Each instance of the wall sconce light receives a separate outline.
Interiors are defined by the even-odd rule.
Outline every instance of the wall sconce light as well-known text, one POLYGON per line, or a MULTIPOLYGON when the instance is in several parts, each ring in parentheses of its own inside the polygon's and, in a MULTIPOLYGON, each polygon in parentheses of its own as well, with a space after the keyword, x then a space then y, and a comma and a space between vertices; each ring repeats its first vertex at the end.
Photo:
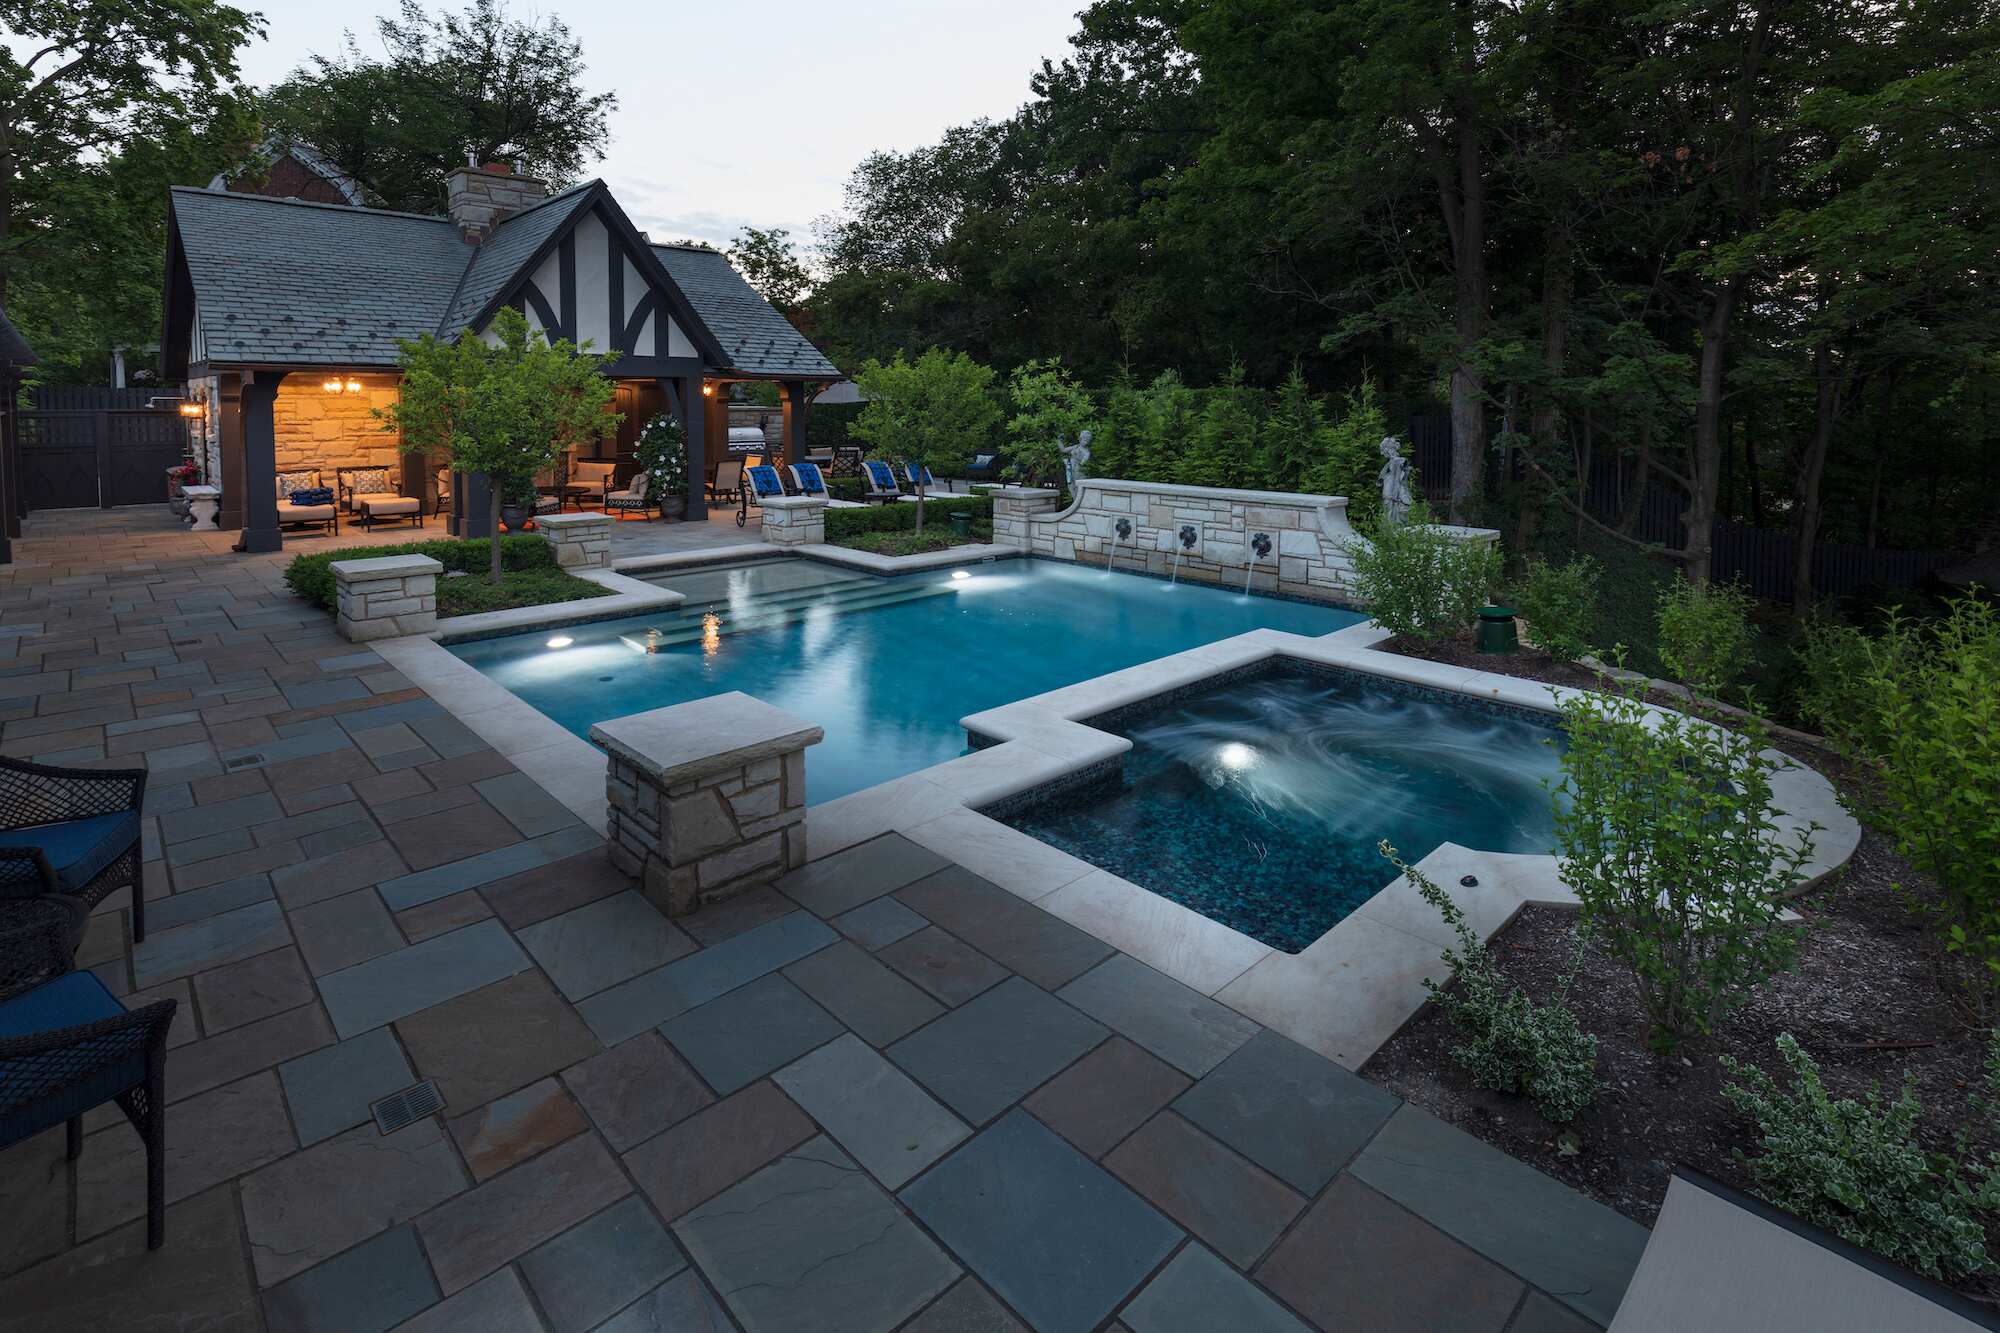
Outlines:
POLYGON ((185 418, 198 419, 206 415, 205 403, 194 401, 184 401, 178 405, 179 414, 185 418))
POLYGON ((326 393, 338 393, 341 391, 342 383, 338 377, 333 377, 323 381, 322 387, 326 393))
POLYGON ((364 386, 357 376, 350 375, 344 378, 335 374, 323 381, 322 387, 325 392, 332 394, 342 393, 357 394, 361 392, 364 386))
POLYGON ((357 394, 361 392, 363 388, 361 381, 356 377, 350 376, 345 383, 345 392, 352 394, 357 394))
POLYGON ((702 388, 702 392, 705 397, 712 397, 714 393, 714 384, 704 383, 702 388))

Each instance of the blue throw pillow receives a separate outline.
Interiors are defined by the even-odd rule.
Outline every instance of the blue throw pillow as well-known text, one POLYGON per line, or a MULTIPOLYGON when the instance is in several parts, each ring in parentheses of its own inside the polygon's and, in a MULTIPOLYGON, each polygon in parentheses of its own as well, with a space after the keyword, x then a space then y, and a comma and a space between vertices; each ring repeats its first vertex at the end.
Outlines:
POLYGON ((334 488, 321 486, 314 488, 300 488, 292 491, 289 498, 293 505, 303 507, 330 505, 334 502, 334 488))

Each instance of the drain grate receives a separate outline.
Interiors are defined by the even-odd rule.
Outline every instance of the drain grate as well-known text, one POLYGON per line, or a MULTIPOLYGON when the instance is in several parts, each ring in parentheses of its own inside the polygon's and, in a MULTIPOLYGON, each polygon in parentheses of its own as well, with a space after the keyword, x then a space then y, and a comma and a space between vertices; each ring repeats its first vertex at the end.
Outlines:
POLYGON ((247 754, 224 760, 222 765, 226 772, 261 765, 266 760, 262 752, 247 754))
POLYGON ((425 1080, 412 1086, 394 1093, 371 1104, 370 1111, 380 1134, 387 1135, 441 1111, 445 1104, 434 1081, 425 1080))
POLYGON ((170 646, 177 647, 182 647, 199 646, 203 641, 199 638, 190 638, 186 639, 170 640, 170 646))

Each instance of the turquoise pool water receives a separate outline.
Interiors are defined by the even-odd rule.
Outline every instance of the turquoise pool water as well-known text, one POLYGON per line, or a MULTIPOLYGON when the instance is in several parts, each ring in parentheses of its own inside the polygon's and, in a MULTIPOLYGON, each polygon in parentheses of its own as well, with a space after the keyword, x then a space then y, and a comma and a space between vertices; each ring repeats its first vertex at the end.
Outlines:
POLYGON ((822 725, 826 739, 806 753, 808 801, 817 804, 961 755, 967 748, 958 718, 1263 626, 1317 636, 1361 621, 1350 611, 1047 561, 1015 560, 884 580, 806 561, 773 561, 655 578, 689 597, 678 611, 454 645, 450 650, 568 729, 585 737, 594 722, 738 689, 822 725), (648 630, 657 630, 654 652, 642 651, 648 630))
POLYGON ((1377 847, 1386 838, 1411 865, 1446 841, 1485 851, 1547 853, 1553 848, 1551 784, 1559 777, 1562 734, 1548 716, 1353 672, 1299 666, 1217 686, 1189 698, 1096 723, 1133 740, 1120 774, 1083 791, 1063 791, 1004 818, 1015 827, 1285 952, 1299 952, 1396 877, 1377 847))

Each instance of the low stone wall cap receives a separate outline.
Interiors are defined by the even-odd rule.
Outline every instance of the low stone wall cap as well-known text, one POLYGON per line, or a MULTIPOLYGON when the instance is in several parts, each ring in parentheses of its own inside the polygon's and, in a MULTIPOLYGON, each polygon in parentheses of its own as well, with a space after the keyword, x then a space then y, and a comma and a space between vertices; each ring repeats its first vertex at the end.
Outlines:
POLYGON ((760 507, 778 509, 802 509, 827 506, 830 502, 830 496, 785 496, 764 498, 759 502, 760 507))
POLYGON ((615 516, 607 513, 595 512, 559 514, 538 516, 536 522, 538 526, 560 529, 575 527, 609 525, 615 521, 615 516))
POLYGON ((364 580, 428 573, 434 574, 442 572, 444 568, 441 562, 431 557, 418 554, 403 555, 334 561, 330 566, 337 582, 364 580))
POLYGON ((798 750, 823 740, 823 728, 743 693, 734 691, 595 723, 589 739, 641 769, 663 785, 798 750))

